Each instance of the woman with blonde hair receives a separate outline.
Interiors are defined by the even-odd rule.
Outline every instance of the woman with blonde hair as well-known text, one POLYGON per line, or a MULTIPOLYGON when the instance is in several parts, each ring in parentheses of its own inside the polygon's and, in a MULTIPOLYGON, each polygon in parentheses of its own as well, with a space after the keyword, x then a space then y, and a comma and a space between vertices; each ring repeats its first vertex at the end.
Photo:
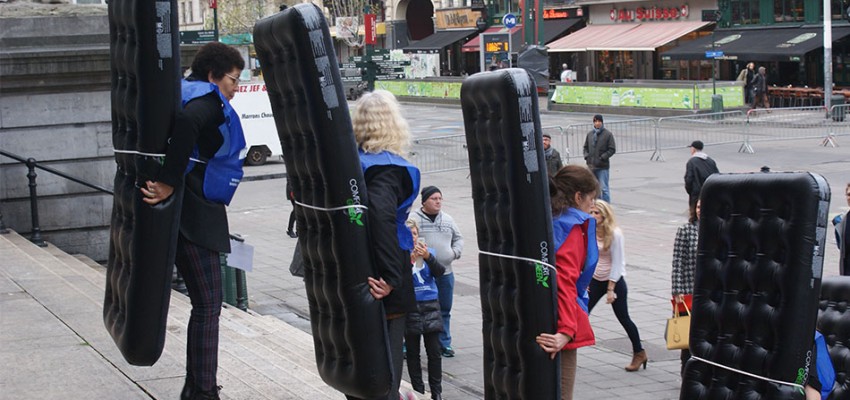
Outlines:
POLYGON ((360 160, 368 193, 366 204, 368 208, 368 226, 374 262, 378 276, 367 278, 370 293, 374 298, 383 302, 387 320, 386 324, 393 372, 393 385, 386 399, 398 400, 403 360, 403 342, 407 313, 416 311, 410 256, 414 248, 412 233, 405 224, 408 218, 408 213, 419 191, 420 171, 403 158, 410 141, 410 134, 395 97, 389 92, 380 90, 362 95, 352 116, 355 139, 358 145, 360 160))
POLYGON ((629 316, 627 298, 628 290, 625 278, 624 236, 621 230, 617 225, 611 204, 597 198, 590 212, 597 222, 596 237, 599 253, 599 258, 596 269, 589 287, 589 313, 604 294, 607 304, 611 304, 616 317, 625 330, 631 342, 633 349, 633 358, 630 364, 625 367, 626 371, 633 372, 638 370, 642 364, 646 368, 648 358, 642 346, 638 329, 629 316))

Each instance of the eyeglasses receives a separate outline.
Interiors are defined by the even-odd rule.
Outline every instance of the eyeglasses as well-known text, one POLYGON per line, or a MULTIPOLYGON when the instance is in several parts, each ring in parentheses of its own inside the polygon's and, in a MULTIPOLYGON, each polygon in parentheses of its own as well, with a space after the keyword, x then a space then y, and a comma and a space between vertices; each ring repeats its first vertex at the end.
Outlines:
POLYGON ((239 78, 237 77, 235 77, 227 73, 224 74, 224 75, 231 79, 232 79, 234 84, 238 84, 239 82, 239 78))

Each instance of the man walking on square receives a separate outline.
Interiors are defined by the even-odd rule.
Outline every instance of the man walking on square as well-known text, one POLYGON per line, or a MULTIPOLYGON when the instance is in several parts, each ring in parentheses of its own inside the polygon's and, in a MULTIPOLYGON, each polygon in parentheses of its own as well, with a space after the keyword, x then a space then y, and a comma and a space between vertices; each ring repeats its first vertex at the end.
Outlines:
POLYGON ((702 141, 696 140, 690 146, 691 158, 687 161, 685 178, 685 189, 689 196, 689 203, 690 207, 694 207, 700 195, 701 189, 705 181, 711 174, 718 173, 719 171, 714 160, 703 152, 704 145, 702 141))
POLYGON ((593 117, 593 123, 594 127, 587 135, 583 148, 584 158, 589 169, 593 172, 600 184, 600 198, 610 203, 609 178, 610 158, 615 154, 616 150, 615 141, 612 133, 604 127, 603 115, 598 114, 593 117))
POLYGON ((429 247, 435 251, 437 259, 445 268, 445 273, 437 279, 438 295, 443 323, 443 331, 440 335, 440 340, 443 357, 453 357, 455 353, 451 345, 450 320, 450 315, 453 299, 453 291, 455 279, 451 265, 453 261, 460 258, 463 246, 463 238, 459 229, 450 215, 441 211, 442 203, 442 193, 436 186, 428 186, 421 190, 421 199, 422 207, 412 213, 412 219, 414 215, 419 225, 419 237, 424 239, 429 247))

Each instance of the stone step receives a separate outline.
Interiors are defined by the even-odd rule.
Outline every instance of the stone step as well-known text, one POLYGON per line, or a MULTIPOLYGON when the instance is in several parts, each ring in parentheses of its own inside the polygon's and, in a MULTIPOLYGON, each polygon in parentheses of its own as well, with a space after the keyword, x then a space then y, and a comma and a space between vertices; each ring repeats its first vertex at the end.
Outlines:
MULTIPOLYGON (((101 356, 102 361, 129 378, 129 385, 147 393, 154 398, 174 398, 183 384, 185 354, 186 327, 191 308, 188 298, 176 292, 172 294, 167 324, 166 343, 162 356, 154 367, 135 367, 127 364, 103 326, 102 311, 105 270, 90 265, 53 247, 39 248, 14 232, 3 236, 4 242, 3 253, 14 248, 21 261, 9 265, 0 259, 0 271, 13 280, 101 356)), ((316 370, 311 336, 275 318, 271 318, 225 306, 221 315, 219 363, 219 382, 224 388, 220 396, 226 399, 340 399, 344 397, 323 383, 316 370)), ((19 333, 8 331, 2 336, 14 336, 19 333)))

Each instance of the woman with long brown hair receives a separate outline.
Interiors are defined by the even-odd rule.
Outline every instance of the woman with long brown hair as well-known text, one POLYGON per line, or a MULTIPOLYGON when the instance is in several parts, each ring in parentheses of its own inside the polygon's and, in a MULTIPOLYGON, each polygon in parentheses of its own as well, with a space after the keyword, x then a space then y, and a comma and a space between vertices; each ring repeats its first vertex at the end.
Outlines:
POLYGON ((577 348, 595 344, 595 338, 589 322, 587 288, 596 266, 598 251, 595 239, 595 220, 588 214, 599 191, 599 184, 595 177, 587 168, 575 165, 567 165, 557 172, 550 180, 550 191, 553 221, 554 245, 556 252, 555 260, 557 272, 558 319, 555 333, 542 333, 535 339, 543 350, 551 354, 553 359, 560 351, 561 357, 561 400, 571 400, 573 395, 577 365, 577 348))

